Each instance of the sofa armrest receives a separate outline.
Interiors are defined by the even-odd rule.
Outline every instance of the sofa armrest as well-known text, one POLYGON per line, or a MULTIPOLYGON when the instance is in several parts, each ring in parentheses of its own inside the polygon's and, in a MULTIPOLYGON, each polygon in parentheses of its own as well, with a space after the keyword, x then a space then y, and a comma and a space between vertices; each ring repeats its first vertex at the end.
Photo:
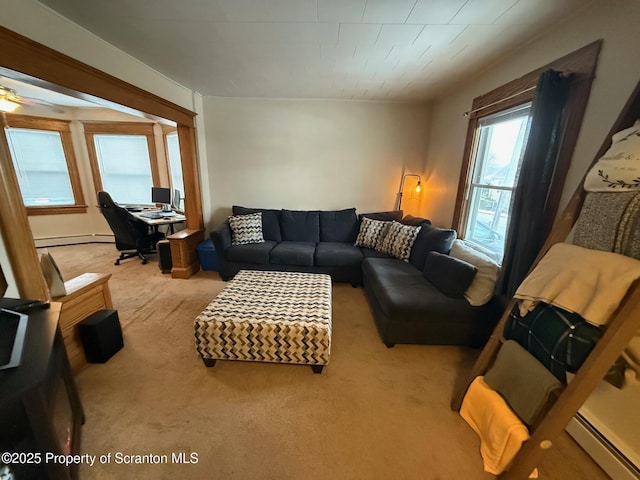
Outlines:
POLYGON ((217 252, 223 252, 227 249, 232 246, 232 235, 230 226, 228 220, 223 223, 219 227, 212 231, 210 235, 215 247, 217 252))
POLYGON ((227 221, 221 225, 210 233, 210 236, 213 242, 217 255, 219 270, 222 279, 226 281, 230 278, 226 257, 226 250, 232 246, 232 235, 230 226, 228 221, 227 221))

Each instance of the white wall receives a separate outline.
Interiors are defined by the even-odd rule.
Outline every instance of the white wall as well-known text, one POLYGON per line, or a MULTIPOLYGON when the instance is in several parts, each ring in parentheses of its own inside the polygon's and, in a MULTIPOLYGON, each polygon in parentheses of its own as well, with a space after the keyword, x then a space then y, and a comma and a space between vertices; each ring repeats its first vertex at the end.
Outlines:
POLYGON ((626 100, 640 78, 640 30, 637 23, 640 18, 640 2, 636 0, 600 0, 593 3, 580 13, 547 31, 536 40, 520 48, 516 53, 494 65, 486 71, 470 76, 466 84, 460 85, 451 93, 439 96, 433 107, 426 167, 428 181, 423 214, 438 224, 451 225, 468 121, 462 114, 469 109, 474 98, 567 54, 600 38, 604 39, 592 91, 566 183, 561 205, 561 210, 578 184, 626 100))
MULTIPOLYGON (((402 171, 421 174, 426 150, 429 110, 427 106, 369 102, 272 99, 238 99, 205 97, 204 104, 208 166, 213 215, 204 222, 214 226, 226 218, 233 204, 254 207, 300 209, 336 209, 356 207, 359 212, 393 209, 402 171)), ((406 198, 403 202, 404 211, 417 210, 416 202, 406 198)))

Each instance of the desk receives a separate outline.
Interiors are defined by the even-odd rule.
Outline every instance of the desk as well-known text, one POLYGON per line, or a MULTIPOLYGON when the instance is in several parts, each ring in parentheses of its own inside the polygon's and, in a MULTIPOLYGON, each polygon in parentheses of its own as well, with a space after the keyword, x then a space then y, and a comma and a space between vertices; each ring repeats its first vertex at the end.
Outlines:
POLYGON ((145 210, 141 212, 134 212, 130 211, 131 214, 140 220, 153 227, 157 230, 158 227, 164 225, 168 225, 170 229, 171 233, 174 233, 173 229, 173 225, 177 223, 186 222, 186 216, 181 214, 177 214, 170 216, 159 218, 149 218, 142 215, 145 214, 158 212, 162 212, 159 210, 145 210))

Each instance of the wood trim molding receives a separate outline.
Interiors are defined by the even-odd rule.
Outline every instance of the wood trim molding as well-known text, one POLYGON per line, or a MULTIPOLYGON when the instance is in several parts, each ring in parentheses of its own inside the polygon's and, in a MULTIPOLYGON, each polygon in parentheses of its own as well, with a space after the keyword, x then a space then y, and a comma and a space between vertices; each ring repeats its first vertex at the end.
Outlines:
POLYGON ((101 177, 97 158, 97 154, 93 137, 93 133, 85 133, 84 134, 89 160, 92 177, 93 182, 96 193, 104 190, 101 177))
POLYGON ((153 128, 154 123, 138 122, 114 122, 104 121, 102 122, 82 122, 85 133, 98 134, 112 134, 135 135, 144 135, 153 137, 154 133, 153 128))
POLYGON ((196 157, 196 151, 195 128, 182 125, 178 125, 178 137, 183 175, 183 181, 185 189, 184 196, 185 194, 184 207, 187 220, 186 224, 187 228, 195 231, 204 229, 200 184, 198 180, 200 177, 197 163, 188 160, 196 157))
POLYGON ((91 95, 169 120, 184 124, 193 125, 195 113, 171 102, 46 46, 0 26, 0 60, 0 65, 66 88, 91 95))
POLYGON ((465 199, 466 187, 470 174, 470 165, 475 143, 475 134, 479 118, 534 100, 534 87, 540 74, 545 71, 551 69, 572 75, 569 97, 567 101, 568 116, 563 140, 559 152, 553 190, 549 199, 557 204, 562 193, 562 188, 569 166, 588 100, 592 81, 594 77, 597 61, 603 40, 598 40, 573 52, 474 99, 470 114, 452 223, 452 227, 458 231, 460 236, 464 236, 464 227, 462 219, 467 199, 465 199))
POLYGON ((87 212, 87 205, 74 205, 72 206, 58 206, 46 207, 32 206, 26 207, 28 216, 48 215, 69 214, 79 214, 87 212))
MULTIPOLYGON (((4 126, 12 128, 18 128, 40 130, 57 132, 59 134, 74 198, 74 205, 38 206, 26 206, 27 215, 43 215, 77 213, 86 213, 87 209, 81 183, 79 171, 75 154, 70 126, 70 121, 44 117, 39 117, 16 114, 6 114, 2 122, 4 126)), ((5 135, 4 130, 1 134, 5 135)))
POLYGON ((143 135, 146 137, 152 179, 152 183, 155 187, 160 185, 160 178, 158 160, 153 123, 137 122, 82 122, 90 160, 90 164, 96 193, 103 190, 103 187, 97 154, 95 147, 94 135, 99 134, 136 135, 138 136, 143 135))
POLYGON ((166 134, 172 133, 177 131, 177 127, 164 124, 160 124, 160 126, 162 130, 163 135, 168 135, 166 134))
POLYGON ((70 121, 45 117, 41 117, 18 114, 5 114, 3 122, 5 126, 13 128, 18 128, 42 130, 62 132, 70 132, 70 121))
POLYGON ((152 186, 161 186, 160 177, 160 169, 158 163, 158 157, 155 139, 154 135, 146 135, 148 151, 149 153, 152 181, 152 186))

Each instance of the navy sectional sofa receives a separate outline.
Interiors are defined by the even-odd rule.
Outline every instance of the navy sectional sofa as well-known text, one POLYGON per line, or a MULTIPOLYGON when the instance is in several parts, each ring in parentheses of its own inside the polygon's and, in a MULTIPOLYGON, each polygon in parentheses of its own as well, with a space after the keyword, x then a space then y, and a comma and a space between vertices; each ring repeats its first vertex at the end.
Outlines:
MULTIPOLYGON (((424 270, 429 256, 447 254, 456 236, 456 231, 432 226, 430 220, 409 216, 403 218, 402 211, 381 212, 357 215, 355 208, 333 211, 301 211, 249 208, 233 205, 233 215, 245 215, 261 212, 264 242, 232 246, 232 232, 228 220, 210 234, 217 253, 221 278, 226 281, 243 269, 310 272, 329 274, 334 282, 344 282, 363 286, 382 340, 389 348, 397 343, 470 345, 476 347, 484 345, 499 317, 493 301, 481 307, 471 306, 461 293, 452 295, 449 289, 446 294, 427 277, 424 270), (354 246, 363 216, 376 220, 395 221, 422 227, 413 245, 408 263, 373 249, 354 246)), ((447 277, 455 283, 455 265, 447 265, 439 275, 447 277)))

